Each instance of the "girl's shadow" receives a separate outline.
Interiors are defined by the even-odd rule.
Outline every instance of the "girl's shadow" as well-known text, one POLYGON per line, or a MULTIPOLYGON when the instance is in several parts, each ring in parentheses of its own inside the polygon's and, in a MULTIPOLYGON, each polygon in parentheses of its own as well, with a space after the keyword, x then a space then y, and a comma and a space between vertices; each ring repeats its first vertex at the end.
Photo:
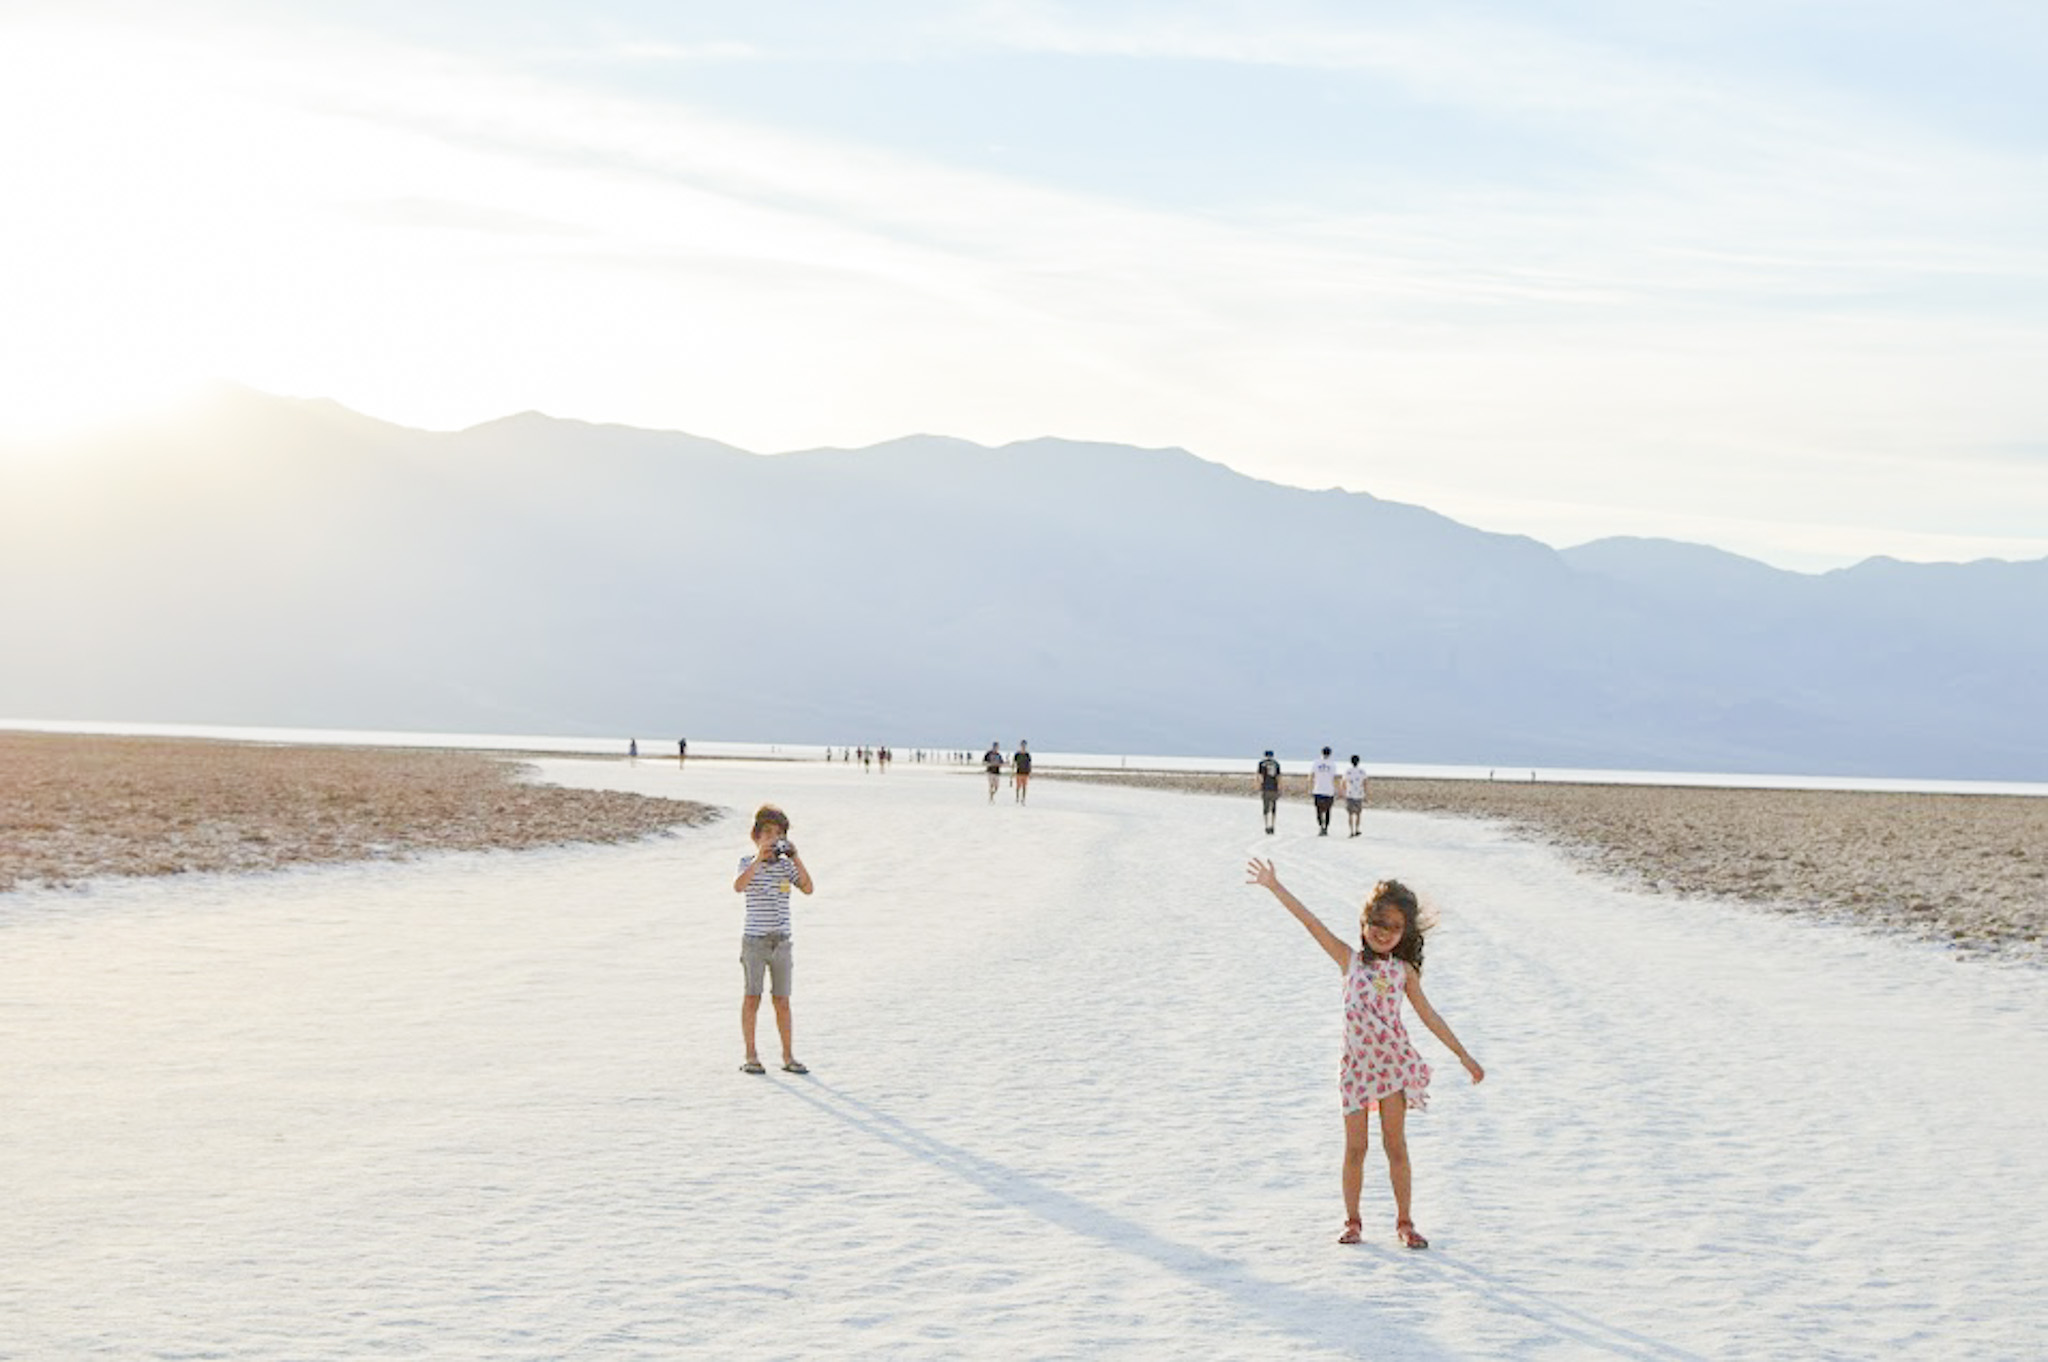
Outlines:
MULTIPOLYGON (((776 1091, 794 1097, 857 1132, 902 1151, 1056 1227, 1151 1262, 1234 1301, 1245 1313, 1264 1319, 1273 1329, 1337 1351, 1407 1359, 1454 1356, 1439 1343, 1376 1314, 1362 1318, 1356 1301, 1321 1296, 1256 1275, 1241 1262, 1165 1239, 1141 1224, 1083 1200, 1010 1167, 934 1137, 852 1095, 812 1078, 802 1083, 777 1085, 776 1091)), ((1532 1320, 1547 1333, 1607 1354, 1644 1362, 1699 1362, 1699 1355, 1608 1324, 1436 1252, 1405 1256, 1415 1265, 1487 1299, 1496 1308, 1532 1320)))
POLYGON ((1141 1224, 1087 1202, 1004 1165, 931 1136, 849 1094, 812 1078, 802 1083, 777 1085, 777 1091, 797 1098, 861 1134, 890 1145, 1056 1227, 1151 1262, 1234 1301, 1245 1313, 1261 1317, 1273 1328, 1335 1351, 1414 1359, 1453 1356, 1435 1342, 1376 1317, 1361 1319, 1355 1302, 1319 1296, 1254 1275, 1243 1263, 1165 1239, 1141 1224))

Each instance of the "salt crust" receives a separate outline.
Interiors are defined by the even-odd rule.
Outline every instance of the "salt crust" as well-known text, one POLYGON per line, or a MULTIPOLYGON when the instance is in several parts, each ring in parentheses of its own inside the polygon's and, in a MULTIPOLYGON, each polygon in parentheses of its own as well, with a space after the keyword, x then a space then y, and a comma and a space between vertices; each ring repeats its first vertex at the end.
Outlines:
POLYGON ((0 892, 37 884, 58 886, 106 876, 143 877, 193 872, 259 872, 296 864, 402 858, 430 850, 518 849, 575 843, 618 843, 710 820, 717 812, 701 804, 623 792, 573 789, 524 782, 516 760, 465 752, 273 745, 201 740, 0 732, 0 892))
MULTIPOLYGON (((2048 948, 2048 799, 2004 796, 1374 778, 1368 808, 1480 817, 1504 822, 1523 835, 1548 842, 1631 885, 1679 895, 1725 898, 1831 916, 2008 954, 2034 954, 2048 948)), ((1245 798, 1248 821, 1256 817, 1255 776, 1122 773, 1048 773, 1055 778, 1093 780, 1245 798)), ((1306 779, 1288 776, 1282 792, 1307 804, 1306 779)))

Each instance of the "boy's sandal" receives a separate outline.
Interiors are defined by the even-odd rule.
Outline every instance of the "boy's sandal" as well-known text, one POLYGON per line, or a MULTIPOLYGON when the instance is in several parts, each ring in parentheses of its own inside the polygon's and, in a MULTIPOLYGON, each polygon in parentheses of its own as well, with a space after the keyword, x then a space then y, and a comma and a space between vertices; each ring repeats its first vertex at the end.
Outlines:
POLYGON ((810 1069, 798 1060, 790 1059, 781 1066, 784 1072, 795 1074, 808 1074, 810 1069))
POLYGON ((1417 1232, 1412 1222, 1406 1218, 1397 1221, 1396 1231, 1397 1237, 1404 1247, 1417 1250, 1429 1248, 1427 1239, 1417 1232))
POLYGON ((1362 1234, 1362 1222, 1355 1218, 1346 1220, 1344 1229, 1336 1242, 1342 1244, 1355 1244, 1361 1242, 1362 1234))
POLYGON ((741 1064, 740 1068, 743 1073, 758 1075, 766 1072, 765 1067, 756 1059, 748 1059, 741 1064))

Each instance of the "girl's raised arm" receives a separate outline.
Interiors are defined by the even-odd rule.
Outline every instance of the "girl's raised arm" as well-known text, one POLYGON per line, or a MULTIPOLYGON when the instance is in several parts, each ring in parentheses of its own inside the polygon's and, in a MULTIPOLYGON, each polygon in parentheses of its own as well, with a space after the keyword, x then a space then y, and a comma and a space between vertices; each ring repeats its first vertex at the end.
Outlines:
POLYGON ((1340 969, 1350 969, 1354 949, 1337 937, 1278 880, 1273 863, 1255 858, 1249 860, 1247 883, 1266 887, 1309 932, 1340 969))

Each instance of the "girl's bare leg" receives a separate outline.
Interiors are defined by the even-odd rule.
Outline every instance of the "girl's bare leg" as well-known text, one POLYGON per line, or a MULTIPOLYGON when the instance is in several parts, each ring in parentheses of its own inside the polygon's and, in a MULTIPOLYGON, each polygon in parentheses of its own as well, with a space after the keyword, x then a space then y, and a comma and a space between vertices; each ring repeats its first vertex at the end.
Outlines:
POLYGON ((1345 1142, 1342 1170, 1342 1189, 1347 1220, 1360 1221, 1360 1203, 1364 1163, 1368 1147, 1368 1113, 1362 1110, 1344 1114, 1345 1142))
POLYGON ((1396 1093, 1380 1099, 1381 1133, 1389 1168, 1389 1176, 1397 1211, 1397 1221, 1411 1221, 1411 1168, 1405 1137, 1406 1098, 1404 1094, 1396 1093))

